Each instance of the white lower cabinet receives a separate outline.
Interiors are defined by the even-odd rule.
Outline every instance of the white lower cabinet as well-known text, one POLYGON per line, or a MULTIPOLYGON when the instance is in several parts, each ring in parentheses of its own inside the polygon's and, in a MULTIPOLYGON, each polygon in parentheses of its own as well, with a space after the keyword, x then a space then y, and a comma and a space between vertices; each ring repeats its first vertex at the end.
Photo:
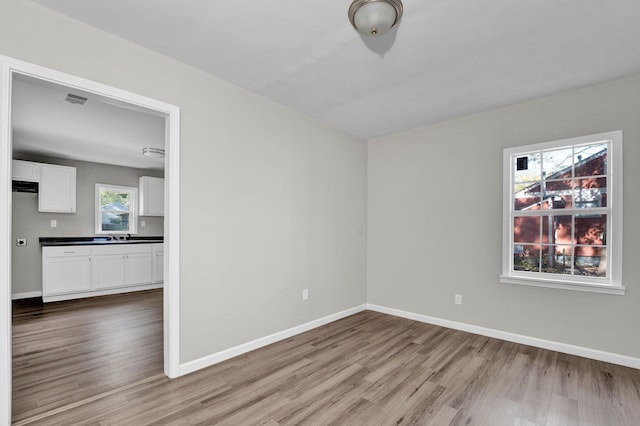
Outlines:
POLYGON ((134 285, 148 283, 152 282, 152 254, 150 251, 146 253, 135 253, 127 255, 125 261, 125 285, 134 285))
POLYGON ((93 281, 93 288, 98 289, 103 289, 107 288, 120 287, 125 285, 125 277, 124 256, 119 254, 103 254, 94 256, 92 263, 93 281))
POLYGON ((156 243, 158 244, 153 244, 152 250, 153 256, 153 260, 152 283, 160 283, 164 281, 164 248, 163 244, 156 243))
POLYGON ((63 247, 43 247, 43 295, 57 295, 78 292, 91 291, 91 257, 90 248, 86 246, 72 247, 67 246, 63 247))
POLYGON ((102 246, 77 246, 43 247, 43 298, 44 302, 138 290, 149 287, 157 288, 162 281, 162 275, 158 276, 156 271, 159 260, 155 255, 158 251, 163 253, 163 244, 115 244, 102 246))
POLYGON ((93 258, 92 262, 93 274, 93 288, 100 289, 119 287, 150 283, 152 282, 152 244, 123 244, 121 245, 111 245, 94 247, 92 250, 93 258))

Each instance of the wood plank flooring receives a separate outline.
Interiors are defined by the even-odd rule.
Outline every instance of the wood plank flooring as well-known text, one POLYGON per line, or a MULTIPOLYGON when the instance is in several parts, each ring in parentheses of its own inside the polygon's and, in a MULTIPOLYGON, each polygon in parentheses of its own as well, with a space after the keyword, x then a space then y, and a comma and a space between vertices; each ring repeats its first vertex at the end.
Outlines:
POLYGON ((12 400, 14 422, 83 400, 161 373, 163 369, 162 308, 162 290, 156 290, 43 304, 37 299, 13 301, 13 387, 12 400))
POLYGON ((632 369, 366 311, 171 381, 162 374, 162 295, 158 291, 47 305, 20 303, 14 304, 14 420, 15 424, 54 425, 327 425, 332 424, 355 425, 605 425, 640 425, 640 370, 632 369))

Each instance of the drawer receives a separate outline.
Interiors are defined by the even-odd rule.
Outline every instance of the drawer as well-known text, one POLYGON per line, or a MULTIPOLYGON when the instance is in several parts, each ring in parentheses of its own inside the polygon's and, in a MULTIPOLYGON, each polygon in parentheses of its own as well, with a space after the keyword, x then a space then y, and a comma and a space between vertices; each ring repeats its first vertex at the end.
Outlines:
POLYGON ((128 254, 151 253, 151 248, 152 244, 114 244, 112 245, 92 246, 91 251, 92 255, 107 255, 120 254, 124 255, 128 254))
POLYGON ((43 257, 60 257, 83 256, 89 256, 91 253, 91 246, 56 246, 54 247, 43 247, 43 257))

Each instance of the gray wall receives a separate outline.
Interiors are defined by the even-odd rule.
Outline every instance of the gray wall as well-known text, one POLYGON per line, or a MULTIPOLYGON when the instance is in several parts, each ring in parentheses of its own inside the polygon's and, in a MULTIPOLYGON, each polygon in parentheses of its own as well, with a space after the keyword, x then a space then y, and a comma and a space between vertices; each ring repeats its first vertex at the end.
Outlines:
POLYGON ((177 105, 181 108, 180 361, 184 363, 364 303, 366 296, 366 141, 329 128, 309 117, 203 73, 198 70, 27 1, 3 0, 0 4, 0 54, 34 63, 177 105), (304 288, 310 288, 310 300, 303 302, 300 296, 304 288))
MULTIPOLYGON (((28 242, 26 247, 17 247, 13 243, 12 254, 12 294, 16 294, 42 291, 41 249, 38 243, 38 237, 94 236, 95 230, 95 183, 102 183, 137 187, 139 176, 163 177, 162 171, 143 170, 102 164, 34 156, 15 155, 14 158, 31 161, 76 167, 77 178, 76 197, 76 213, 72 214, 38 212, 38 203, 37 194, 19 193, 12 193, 12 230, 13 238, 27 238, 28 242), (49 222, 55 218, 58 227, 52 229, 49 222)), ((163 235, 163 217, 138 217, 138 235, 163 235), (146 227, 140 227, 140 220, 145 220, 146 227)))
POLYGON ((639 89, 638 78, 564 94, 370 142, 367 172, 367 142, 328 127, 299 113, 238 88, 195 69, 27 1, 3 0, 0 4, 0 54, 38 64, 181 106, 181 196, 180 357, 182 363, 364 303, 368 297, 369 302, 447 319, 639 357, 640 349, 634 325, 640 323, 640 299, 633 267, 640 237, 640 224, 633 213, 640 206, 633 160, 639 158, 639 89), (500 284, 502 148, 616 129, 625 131, 625 258, 624 280, 629 292, 622 297, 500 284), (471 244, 474 256, 442 257, 441 252, 471 244), (463 199, 454 195, 461 189, 480 183, 484 186, 463 199), (464 305, 453 306, 453 292, 463 293, 464 305), (310 288, 311 300, 301 302, 301 289, 310 288), (473 213, 455 210, 475 205, 473 213))
POLYGON ((640 344, 637 327, 640 322, 640 292, 636 267, 640 241, 640 223, 637 212, 640 207, 640 168, 635 164, 640 157, 640 75, 629 78, 541 99, 370 141, 368 153, 368 302, 430 316, 636 357, 640 357, 640 344), (623 130, 624 144, 624 230, 623 283, 627 288, 626 296, 606 295, 573 291, 501 284, 498 277, 501 272, 502 204, 502 156, 504 148, 609 131, 623 130), (463 294, 463 305, 454 306, 454 292, 463 294))

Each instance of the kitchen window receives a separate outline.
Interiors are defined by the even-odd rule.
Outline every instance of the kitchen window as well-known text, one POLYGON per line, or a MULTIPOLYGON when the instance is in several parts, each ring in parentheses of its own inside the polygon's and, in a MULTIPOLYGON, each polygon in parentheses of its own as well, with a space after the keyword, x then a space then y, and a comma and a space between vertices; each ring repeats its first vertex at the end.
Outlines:
POLYGON ((96 205, 95 230, 96 234, 129 234, 137 232, 137 197, 138 191, 137 187, 120 186, 96 183, 96 205))
POLYGON ((519 147, 504 150, 503 161, 504 192, 503 197, 503 271, 501 282, 615 294, 625 294, 621 280, 622 254, 622 131, 610 132, 519 147))

